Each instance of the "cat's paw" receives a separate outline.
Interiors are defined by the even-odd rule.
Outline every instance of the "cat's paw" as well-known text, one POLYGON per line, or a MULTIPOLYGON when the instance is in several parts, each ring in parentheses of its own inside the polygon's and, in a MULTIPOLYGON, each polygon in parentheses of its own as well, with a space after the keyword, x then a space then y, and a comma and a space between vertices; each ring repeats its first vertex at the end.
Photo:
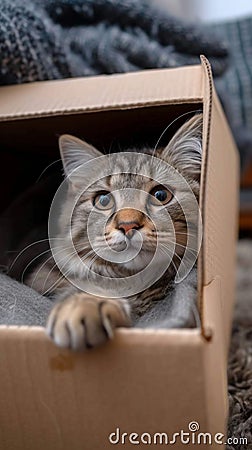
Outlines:
POLYGON ((55 305, 49 316, 46 329, 47 333, 58 346, 78 350, 82 350, 95 347, 112 338, 114 333, 114 329, 118 327, 130 327, 129 308, 126 301, 114 299, 105 299, 89 296, 86 294, 78 293, 55 305))

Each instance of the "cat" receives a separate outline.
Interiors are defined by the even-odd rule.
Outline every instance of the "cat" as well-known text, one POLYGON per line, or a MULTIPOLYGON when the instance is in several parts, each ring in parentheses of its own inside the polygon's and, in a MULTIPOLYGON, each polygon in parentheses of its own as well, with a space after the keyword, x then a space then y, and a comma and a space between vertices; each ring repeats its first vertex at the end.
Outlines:
POLYGON ((104 155, 88 143, 69 135, 61 135, 59 144, 65 175, 65 197, 59 196, 60 211, 51 214, 52 226, 59 215, 58 227, 51 242, 52 254, 31 273, 26 282, 40 293, 51 295, 57 300, 49 316, 46 328, 48 334, 58 346, 79 350, 93 348, 112 338, 117 327, 145 327, 172 328, 197 326, 197 288, 196 265, 198 234, 198 214, 193 202, 198 204, 200 181, 202 146, 202 113, 193 116, 180 127, 166 147, 133 149, 124 152, 104 155), (184 269, 182 262, 186 252, 193 253, 193 270, 184 269), (179 270, 182 282, 175 283, 179 270))

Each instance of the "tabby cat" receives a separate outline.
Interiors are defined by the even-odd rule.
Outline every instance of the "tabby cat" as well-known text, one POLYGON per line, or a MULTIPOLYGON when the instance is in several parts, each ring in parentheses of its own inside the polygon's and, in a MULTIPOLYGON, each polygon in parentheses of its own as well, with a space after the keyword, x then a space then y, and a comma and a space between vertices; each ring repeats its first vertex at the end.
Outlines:
POLYGON ((196 288, 196 262, 198 235, 198 212, 192 205, 198 200, 201 165, 202 141, 202 114, 196 114, 181 126, 166 147, 154 149, 147 148, 133 149, 116 154, 104 155, 92 146, 70 135, 61 135, 59 143, 65 174, 66 191, 64 200, 59 196, 60 212, 51 213, 51 222, 55 226, 55 216, 59 215, 58 229, 52 232, 51 248, 52 253, 49 259, 39 265, 28 278, 27 283, 42 294, 52 295, 57 301, 50 314, 47 325, 47 333, 57 345, 78 350, 96 347, 112 337, 116 327, 145 326, 166 328, 197 327, 196 288), (185 252, 194 254, 189 270, 185 268, 185 252), (179 270, 181 282, 175 283, 179 270))

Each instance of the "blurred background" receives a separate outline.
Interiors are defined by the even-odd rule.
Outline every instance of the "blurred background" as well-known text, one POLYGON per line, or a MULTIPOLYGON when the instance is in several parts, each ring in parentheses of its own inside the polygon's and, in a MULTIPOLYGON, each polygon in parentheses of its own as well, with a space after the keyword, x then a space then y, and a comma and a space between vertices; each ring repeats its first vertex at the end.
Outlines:
POLYGON ((231 20, 252 14, 252 4, 251 0, 236 1, 234 0, 221 0, 223 1, 215 0, 204 0, 206 1, 198 0, 151 0, 152 4, 158 6, 176 16, 184 20, 192 22, 198 22, 199 20, 203 22, 216 22, 230 19, 231 20))
POLYGON ((193 0, 151 0, 152 4, 188 23, 214 28, 226 40, 231 60, 229 63, 229 69, 224 76, 226 83, 220 82, 220 90, 219 94, 226 105, 226 115, 231 106, 231 111, 232 117, 229 118, 233 125, 233 130, 241 155, 242 160, 241 181, 240 206, 240 237, 252 236, 252 145, 251 141, 252 119, 252 30, 251 32, 252 23, 250 19, 252 16, 252 4, 251 0, 243 0, 238 2, 235 0, 213 0, 209 1, 193 0), (239 122, 236 117, 239 100, 225 98, 224 90, 228 85, 229 95, 240 96, 244 104, 248 105, 247 114, 239 110, 238 116, 243 115, 243 120, 239 122), (232 63, 233 65, 233 70, 237 71, 235 77, 232 73, 232 63), (226 87, 222 87, 225 83, 226 87))

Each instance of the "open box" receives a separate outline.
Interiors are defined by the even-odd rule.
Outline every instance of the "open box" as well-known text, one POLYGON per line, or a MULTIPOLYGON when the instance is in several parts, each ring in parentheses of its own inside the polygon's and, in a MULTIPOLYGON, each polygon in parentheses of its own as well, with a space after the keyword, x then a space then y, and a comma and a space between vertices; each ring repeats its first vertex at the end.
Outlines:
MULTIPOLYGON (((225 437, 227 416, 228 412, 226 373, 234 291, 235 244, 237 226, 238 162, 236 149, 214 89, 208 61, 202 56, 202 65, 168 70, 154 70, 128 74, 58 81, 53 81, 1 88, 0 125, 1 146, 25 150, 29 156, 30 180, 40 172, 42 166, 58 157, 57 139, 60 134, 67 133, 82 137, 101 150, 108 150, 114 139, 130 144, 132 139, 141 139, 152 136, 156 141, 168 123, 185 112, 203 108, 203 156, 200 203, 203 222, 203 242, 198 264, 199 306, 202 324, 201 329, 159 330, 125 329, 116 331, 115 339, 105 346, 80 355, 56 348, 45 335, 41 327, 0 326, 0 381, 1 385, 0 408, 0 448, 4 450, 12 449, 33 450, 48 449, 95 450, 115 447, 128 449, 135 445, 141 448, 161 446, 155 433, 165 432, 176 448, 196 448, 224 448, 225 437), (202 436, 199 445, 197 440, 200 432, 212 434, 206 437, 202 436), (181 438, 181 430, 188 434, 181 438)), ((19 165, 12 180, 6 170, 1 181, 4 207, 27 182, 22 175, 27 162, 19 158, 19 165)))

